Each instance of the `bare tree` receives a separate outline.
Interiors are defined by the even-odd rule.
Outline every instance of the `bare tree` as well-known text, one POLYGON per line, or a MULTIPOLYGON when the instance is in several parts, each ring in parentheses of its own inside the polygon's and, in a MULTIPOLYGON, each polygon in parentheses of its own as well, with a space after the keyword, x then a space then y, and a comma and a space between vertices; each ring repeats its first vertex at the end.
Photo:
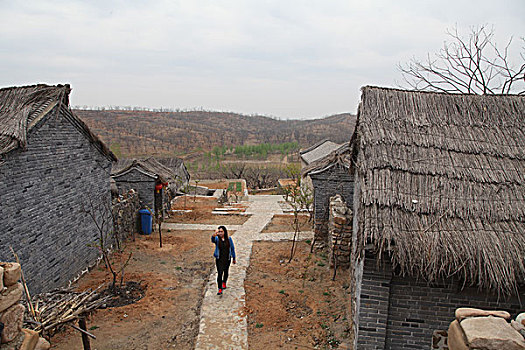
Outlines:
MULTIPOLYGON (((446 33, 452 40, 444 43, 443 48, 435 55, 428 54, 425 61, 413 58, 407 63, 398 65, 398 69, 402 72, 405 81, 412 89, 452 93, 491 94, 507 94, 512 92, 525 95, 525 45, 521 49, 519 67, 515 68, 510 61, 509 49, 512 42, 512 36, 503 48, 499 48, 495 42, 494 35, 494 28, 487 28, 487 24, 477 27, 472 27, 467 37, 461 36, 456 27, 446 33)), ((521 39, 525 44, 525 39, 521 39)))
POLYGON ((301 226, 299 215, 301 211, 306 210, 313 204, 313 196, 310 190, 304 186, 301 186, 301 179, 300 170, 294 167, 290 166, 287 170, 288 175, 292 180, 290 184, 282 188, 284 197, 287 203, 292 207, 294 219, 292 225, 294 232, 290 254, 289 263, 292 260, 295 252, 296 241, 300 232, 301 226))
POLYGON ((117 268, 111 259, 112 243, 112 236, 114 238, 116 234, 113 224, 113 220, 110 201, 97 201, 96 197, 86 196, 85 201, 87 205, 82 207, 82 212, 90 217, 95 225, 97 232, 97 238, 93 245, 99 249, 106 268, 111 272, 113 279, 109 288, 113 293, 117 293, 117 279, 120 275, 120 283, 118 289, 122 288, 124 274, 124 270, 128 264, 132 256, 132 252, 130 252, 129 256, 125 262, 121 264, 120 269, 117 268))
POLYGON ((220 168, 220 171, 223 177, 229 179, 242 179, 247 169, 246 163, 242 162, 244 163, 234 163, 225 165, 220 168))

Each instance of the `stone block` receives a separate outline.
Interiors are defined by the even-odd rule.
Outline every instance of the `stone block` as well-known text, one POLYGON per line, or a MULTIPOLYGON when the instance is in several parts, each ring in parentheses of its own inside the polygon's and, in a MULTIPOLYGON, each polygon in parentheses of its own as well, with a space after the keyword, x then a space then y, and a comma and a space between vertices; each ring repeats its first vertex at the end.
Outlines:
POLYGON ((346 223, 346 218, 344 217, 333 217, 334 225, 338 226, 339 227, 340 227, 346 223))
POLYGON ((18 336, 21 331, 23 324, 23 320, 25 309, 24 305, 17 304, 12 306, 0 314, 0 320, 4 325, 4 327, 1 338, 1 343, 7 343, 12 341, 18 336))
POLYGON ((2 292, 4 288, 3 278, 4 270, 2 266, 0 266, 0 292, 2 292))
POLYGON ((23 295, 23 289, 22 284, 18 283, 17 284, 10 286, 4 291, 0 295, 0 313, 6 310, 10 307, 18 303, 21 299, 23 295))
POLYGON ((25 334, 21 333, 18 334, 20 335, 16 337, 16 339, 8 343, 2 344, 0 344, 0 350, 19 350, 23 341, 25 337, 25 334))
POLYGON ((466 318, 471 317, 482 317, 491 316, 503 318, 509 320, 511 316, 507 311, 493 310, 485 310, 473 308, 458 308, 455 312, 455 316, 458 321, 461 321, 466 318))
POLYGON ((21 268, 20 264, 16 263, 6 262, 2 262, 4 263, 0 263, 0 266, 3 267, 4 271, 3 276, 3 282, 6 287, 8 287, 15 284, 20 280, 21 276, 21 268))
POLYGON ((469 350, 468 344, 462 329, 458 321, 454 320, 450 325, 448 331, 448 344, 449 350, 469 350))
POLYGON ((511 321, 511 326, 517 331, 524 337, 525 337, 525 326, 522 324, 514 320, 511 321))
POLYGON ((517 322, 523 324, 521 325, 525 326, 525 313, 520 313, 516 318, 516 320, 517 322))
POLYGON ((35 350, 35 348, 39 340, 39 333, 35 331, 27 329, 22 329, 22 330, 24 334, 24 339, 20 348, 20 350, 35 350))
POLYGON ((516 331, 504 318, 488 316, 489 317, 474 317, 465 319, 459 323, 471 349, 496 350, 506 349, 507 350, 525 350, 525 341, 519 332, 516 331))
POLYGON ((51 346, 49 342, 45 339, 40 337, 36 345, 34 350, 49 350, 51 346))

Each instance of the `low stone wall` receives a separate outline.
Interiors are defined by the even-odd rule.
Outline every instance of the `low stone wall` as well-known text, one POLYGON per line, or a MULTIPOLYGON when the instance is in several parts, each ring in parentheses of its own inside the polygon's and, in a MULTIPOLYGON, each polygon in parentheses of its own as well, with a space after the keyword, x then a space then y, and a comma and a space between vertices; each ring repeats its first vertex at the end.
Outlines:
POLYGON ((137 191, 131 190, 125 194, 118 197, 113 200, 112 209, 113 220, 115 236, 121 242, 126 239, 135 232, 139 231, 140 220, 139 215, 140 203, 137 191))
POLYGON ((332 266, 336 263, 338 268, 342 267, 347 269, 350 265, 351 244, 353 217, 352 210, 348 207, 340 195, 337 195, 330 198, 329 217, 329 231, 328 238, 329 258, 330 266, 332 266))
POLYGON ((37 332, 27 329, 22 328, 24 318, 25 308, 20 302, 23 296, 23 288, 22 284, 18 282, 21 276, 21 266, 17 263, 0 262, 0 349, 46 350, 50 348, 50 344, 44 339, 39 337, 37 332))

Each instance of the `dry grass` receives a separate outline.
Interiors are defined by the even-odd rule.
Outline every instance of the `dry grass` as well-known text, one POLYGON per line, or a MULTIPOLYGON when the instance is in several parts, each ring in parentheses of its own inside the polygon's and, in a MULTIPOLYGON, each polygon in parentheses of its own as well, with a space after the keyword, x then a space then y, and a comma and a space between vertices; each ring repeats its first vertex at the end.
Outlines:
POLYGON ((440 277, 454 275, 463 278, 467 283, 508 293, 515 291, 517 284, 525 281, 525 175, 525 96, 496 96, 452 95, 366 87, 363 92, 354 147, 358 152, 356 166, 360 181, 359 241, 362 254, 365 243, 373 242, 379 256, 388 251, 394 263, 401 268, 402 272, 420 276, 431 281, 440 277))

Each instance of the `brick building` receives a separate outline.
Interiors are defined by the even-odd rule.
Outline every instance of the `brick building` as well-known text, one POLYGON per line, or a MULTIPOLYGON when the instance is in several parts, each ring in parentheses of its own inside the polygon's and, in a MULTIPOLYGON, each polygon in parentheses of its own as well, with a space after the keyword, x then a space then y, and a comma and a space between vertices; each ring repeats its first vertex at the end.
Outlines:
POLYGON ((434 330, 446 330, 458 306, 508 310, 513 316, 524 310, 525 288, 525 96, 499 95, 460 95, 364 87, 362 93, 356 131, 352 140, 356 152, 355 192, 353 204, 352 277, 354 282, 353 321, 356 349, 429 349, 434 330))
POLYGON ((339 194, 345 202, 351 202, 353 198, 354 181, 353 172, 351 168, 351 151, 350 144, 347 142, 334 149, 328 154, 312 162, 304 167, 301 172, 302 178, 306 180, 308 178, 312 188, 313 196, 314 229, 315 237, 315 241, 319 243, 327 243, 328 229, 328 223, 330 199, 334 195, 339 194))
MULTIPOLYGON (((86 124, 74 115, 69 107, 69 86, 36 85, 0 89, 0 260, 9 261, 13 259, 10 245, 19 256, 31 292, 40 292, 64 285, 94 261, 98 255, 97 248, 90 246, 96 239, 98 232, 92 219, 83 212, 89 199, 96 206, 111 206, 110 177, 111 163, 117 159, 96 136, 91 133, 86 124)), ((109 211, 106 219, 112 220, 109 211)))
POLYGON ((169 209, 169 203, 179 190, 180 190, 189 183, 189 175, 182 161, 173 169, 163 164, 154 158, 150 157, 145 159, 124 159, 114 164, 111 175, 115 182, 119 193, 124 193, 132 189, 138 192, 142 206, 150 208, 155 212, 159 212, 163 214, 169 209))

